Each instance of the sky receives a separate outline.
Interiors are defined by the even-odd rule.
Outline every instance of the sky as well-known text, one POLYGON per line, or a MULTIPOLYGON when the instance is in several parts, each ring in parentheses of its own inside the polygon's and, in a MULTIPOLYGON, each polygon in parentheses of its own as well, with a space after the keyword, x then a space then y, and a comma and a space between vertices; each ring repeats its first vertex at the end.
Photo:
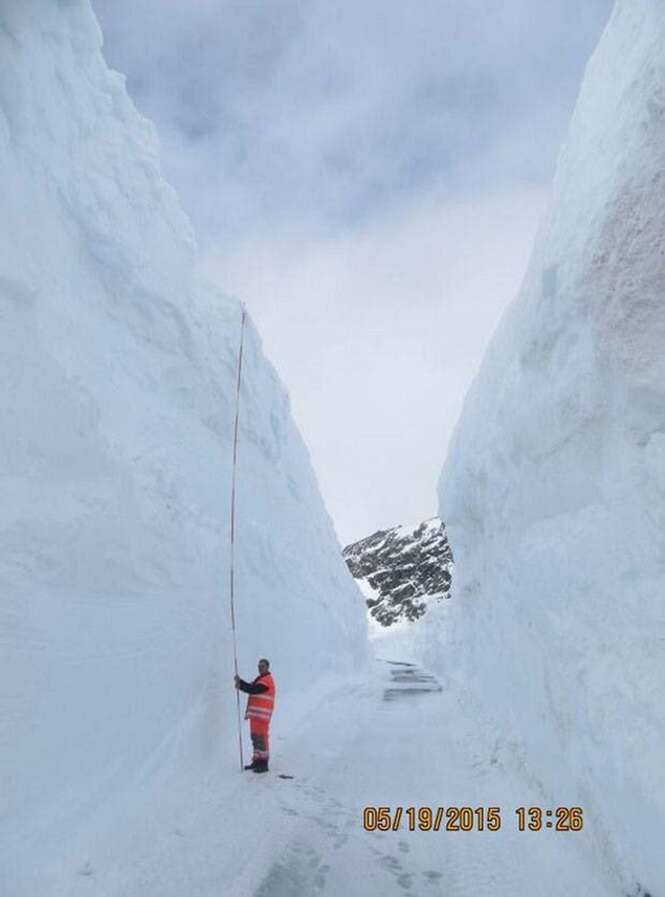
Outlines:
POLYGON ((611 12, 612 0, 501 0, 420 0, 407 4, 393 0, 157 0, 92 0, 104 33, 106 61, 127 76, 127 87, 138 108, 155 123, 161 141, 163 175, 175 186, 195 228, 208 272, 226 291, 245 302, 260 331, 266 351, 290 392, 294 416, 308 445, 321 490, 343 545, 388 526, 414 523, 437 513, 436 485, 465 395, 501 313, 519 288, 585 67, 611 12))

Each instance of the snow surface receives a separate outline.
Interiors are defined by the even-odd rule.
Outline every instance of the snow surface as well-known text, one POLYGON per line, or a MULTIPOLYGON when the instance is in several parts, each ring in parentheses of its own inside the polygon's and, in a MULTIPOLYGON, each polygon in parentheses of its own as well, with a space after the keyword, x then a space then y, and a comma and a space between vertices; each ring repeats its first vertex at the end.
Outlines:
POLYGON ((611 892, 612 879, 589 864, 590 833, 518 832, 512 800, 517 792, 527 806, 539 800, 538 788, 504 765, 503 747, 473 724, 465 706, 454 692, 444 690, 423 671, 394 664, 379 664, 362 686, 336 695, 323 713, 309 720, 302 734, 305 742, 319 746, 315 772, 306 763, 306 749, 291 749, 298 766, 308 771, 291 783, 269 782, 270 797, 286 822, 279 851, 252 893, 255 897, 311 897, 321 893, 337 897, 417 897, 493 897, 497 895, 552 897, 581 894, 585 897, 607 897, 611 892), (409 831, 404 819, 397 831, 364 831, 361 822, 364 807, 389 806, 394 820, 396 807, 485 806, 489 795, 502 809, 502 828, 497 832, 409 831))
MULTIPOLYGON (((202 794, 227 794, 238 775, 236 708, 228 610, 228 561, 231 443, 241 307, 199 276, 195 241, 174 193, 160 178, 156 134, 128 100, 122 76, 107 69, 101 53, 101 35, 87 0, 0 0, 0 592, 0 766, 3 770, 0 833, 0 894, 5 897, 141 892, 141 868, 171 839, 175 818, 188 819, 200 811, 202 794)), ((367 646, 363 603, 343 560, 302 442, 291 420, 288 399, 250 324, 245 349, 238 488, 237 609, 241 675, 253 677, 257 656, 270 657, 279 689, 273 736, 304 713, 313 700, 363 663, 367 646)), ((209 893, 194 873, 188 894, 209 893)))
POLYGON ((617 894, 665 893, 665 766, 663 762, 665 666, 665 52, 665 5, 654 0, 619 0, 600 44, 590 62, 556 174, 550 210, 540 230, 520 295, 502 320, 466 402, 441 480, 439 512, 446 523, 456 563, 455 594, 438 623, 444 639, 432 628, 428 659, 455 687, 466 691, 481 723, 494 729, 547 807, 572 802, 585 807, 597 866, 614 872, 617 894))

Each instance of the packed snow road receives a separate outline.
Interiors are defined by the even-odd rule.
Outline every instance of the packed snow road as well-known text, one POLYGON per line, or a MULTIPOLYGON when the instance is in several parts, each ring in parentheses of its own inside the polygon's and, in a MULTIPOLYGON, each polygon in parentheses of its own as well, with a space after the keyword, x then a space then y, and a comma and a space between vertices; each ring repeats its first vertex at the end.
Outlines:
POLYGON ((473 706, 433 676, 413 665, 376 661, 361 681, 346 682, 324 692, 298 720, 288 715, 287 696, 282 696, 282 720, 276 712, 270 774, 240 773, 232 753, 218 758, 216 775, 188 786, 185 794, 170 773, 169 755, 189 750, 187 738, 164 749, 160 772, 153 771, 95 826, 87 825, 79 838, 69 838, 56 863, 45 864, 35 847, 36 873, 32 886, 13 893, 69 897, 324 897, 553 897, 625 897, 603 856, 593 851, 599 841, 588 824, 581 832, 518 831, 516 807, 568 805, 567 795, 555 795, 531 776, 514 748, 478 722, 473 706), (500 808, 502 820, 500 831, 408 830, 408 807, 500 808), (365 807, 389 807, 392 820, 398 807, 405 809, 397 831, 366 831, 362 824, 365 807), (279 779, 279 773, 294 774, 294 780, 279 779))
MULTIPOLYGON (((509 767, 510 747, 496 743, 483 747, 483 734, 473 727, 459 702, 434 678, 411 664, 377 663, 377 680, 322 709, 302 732, 298 748, 288 757, 289 769, 298 775, 292 783, 255 777, 246 784, 259 801, 262 789, 271 789, 280 819, 289 821, 289 835, 257 887, 247 892, 254 897, 311 897, 317 895, 424 897, 476 897, 504 895, 551 897, 583 893, 587 897, 619 893, 611 881, 591 867, 587 832, 519 832, 515 810, 519 806, 543 805, 544 796, 537 783, 524 780, 509 767), (500 806, 503 825, 499 831, 444 831, 408 830, 406 807, 481 807, 500 806), (366 831, 363 827, 364 807, 390 807, 393 821, 397 807, 405 808, 398 831, 366 831)), ((279 820, 257 819, 257 838, 269 841, 279 820)), ((283 766, 288 758, 277 756, 275 766, 283 766)))

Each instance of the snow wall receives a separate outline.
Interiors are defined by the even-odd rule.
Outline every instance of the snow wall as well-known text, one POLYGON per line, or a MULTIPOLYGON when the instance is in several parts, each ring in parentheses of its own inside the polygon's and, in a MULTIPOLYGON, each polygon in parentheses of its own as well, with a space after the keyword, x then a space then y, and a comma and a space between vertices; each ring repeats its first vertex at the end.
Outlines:
POLYGON ((595 835, 599 861, 616 871, 618 893, 665 894, 665 766, 663 762, 665 666, 665 57, 665 6, 658 0, 619 0, 588 68, 555 178, 550 209, 540 229, 521 291, 501 322, 466 401, 440 482, 440 516, 446 521, 455 561, 455 596, 442 612, 446 638, 430 646, 430 660, 447 674, 495 737, 502 762, 517 764, 541 789, 544 807, 580 804, 595 835))
MULTIPOLYGON (((102 38, 88 0, 0 0, 0 707, 0 765, 3 769, 1 830, 3 893, 21 893, 15 870, 46 863, 45 849, 65 832, 88 827, 107 802, 151 775, 167 757, 173 773, 200 777, 209 766, 236 773, 238 760, 228 584, 231 464, 240 306, 198 276, 196 243, 173 190, 160 178, 156 134, 129 101, 122 76, 108 69, 101 54, 102 38)), ((241 676, 254 677, 258 656, 269 656, 279 685, 275 732, 306 683, 314 687, 328 674, 347 673, 364 660, 366 629, 364 605, 343 560, 304 446, 290 417, 288 396, 263 352, 250 322, 245 347, 240 433, 237 534, 237 614, 241 676)), ((29 893, 51 893, 46 878, 29 893)))

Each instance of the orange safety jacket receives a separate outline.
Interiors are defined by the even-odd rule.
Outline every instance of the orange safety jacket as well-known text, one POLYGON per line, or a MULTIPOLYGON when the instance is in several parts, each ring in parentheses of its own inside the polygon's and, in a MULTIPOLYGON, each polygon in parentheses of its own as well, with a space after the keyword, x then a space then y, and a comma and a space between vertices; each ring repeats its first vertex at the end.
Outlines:
POLYGON ((262 676, 257 677, 252 684, 260 684, 266 686, 266 691, 259 694, 250 694, 247 703, 245 715, 245 719, 254 719, 269 723, 273 712, 276 692, 274 681, 270 673, 267 673, 262 676))

